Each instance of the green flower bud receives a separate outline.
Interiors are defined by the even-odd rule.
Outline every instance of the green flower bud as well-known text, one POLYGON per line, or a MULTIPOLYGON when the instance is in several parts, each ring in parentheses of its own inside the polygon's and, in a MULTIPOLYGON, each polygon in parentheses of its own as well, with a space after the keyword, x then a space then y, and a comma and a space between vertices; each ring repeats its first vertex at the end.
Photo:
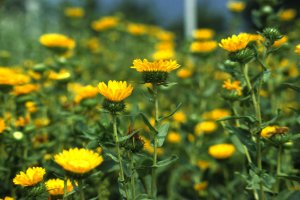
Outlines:
POLYGON ((166 72, 162 72, 158 71, 156 72, 145 72, 141 73, 143 74, 143 79, 145 83, 160 84, 162 84, 166 82, 168 75, 168 73, 166 72))
POLYGON ((242 64, 245 64, 249 62, 254 58, 255 54, 253 50, 249 48, 245 48, 245 49, 240 50, 236 52, 231 52, 229 55, 230 60, 236 62, 238 62, 242 64))
POLYGON ((267 40, 267 45, 269 46, 273 45, 273 43, 277 40, 281 39, 284 36, 277 30, 279 29, 269 27, 267 28, 265 28, 262 33, 262 34, 267 40))
POLYGON ((104 100, 102 105, 104 109, 109 111, 110 112, 114 114, 115 113, 123 111, 125 109, 125 105, 124 101, 117 102, 113 102, 106 99, 104 100))

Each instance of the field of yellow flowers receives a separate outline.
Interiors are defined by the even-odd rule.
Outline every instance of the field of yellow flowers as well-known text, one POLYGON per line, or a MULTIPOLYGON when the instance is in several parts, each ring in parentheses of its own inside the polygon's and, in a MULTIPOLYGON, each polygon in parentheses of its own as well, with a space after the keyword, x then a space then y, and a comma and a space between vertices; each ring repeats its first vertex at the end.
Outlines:
MULTIPOLYGON (((230 200, 250 199, 261 200, 300 200, 300 140, 299 74, 300 62, 300 23, 296 9, 282 8, 279 0, 256 0, 258 6, 252 10, 252 20, 256 28, 248 32, 238 32, 235 22, 227 33, 220 34, 210 28, 200 27, 193 32, 193 39, 179 41, 174 33, 157 26, 129 21, 121 14, 91 18, 88 11, 82 7, 61 7, 63 27, 60 32, 46 32, 35 38, 14 38, 8 43, 1 39, 0 54, 0 199, 6 200, 17 199, 56 200, 79 199, 104 200, 113 199, 142 200, 159 199, 181 200, 185 199, 230 200), (17 55, 5 49, 15 45, 17 55), (13 43, 20 40, 19 48, 13 43)), ((247 6, 246 1, 228 1, 228 8, 237 20, 247 6)), ((5 17, 0 20, 1 37, 14 34, 5 29, 5 17)))

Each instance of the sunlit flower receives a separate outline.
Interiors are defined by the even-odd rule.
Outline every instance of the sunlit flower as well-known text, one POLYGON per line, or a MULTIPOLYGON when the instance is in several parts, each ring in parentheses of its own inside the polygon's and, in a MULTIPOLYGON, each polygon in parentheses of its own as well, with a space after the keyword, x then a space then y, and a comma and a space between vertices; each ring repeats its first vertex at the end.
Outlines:
POLYGON ((3 133, 6 128, 6 126, 5 122, 3 118, 0 118, 0 134, 3 133))
POLYGON ((160 40, 163 41, 170 41, 174 39, 175 37, 174 33, 167 31, 163 30, 159 30, 161 31, 156 32, 155 36, 160 40))
POLYGON ((27 186, 31 186, 35 185, 43 180, 43 178, 46 173, 45 169, 41 167, 31 167, 26 170, 26 172, 21 171, 13 180, 14 184, 19 185, 26 187, 27 186))
POLYGON ((175 53, 173 49, 169 49, 167 50, 161 50, 157 51, 152 54, 152 58, 155 60, 166 60, 173 59, 175 57, 175 53))
POLYGON ((238 1, 230 1, 227 3, 227 7, 230 11, 238 13, 243 11, 245 9, 246 5, 244 2, 238 1))
POLYGON ((143 60, 139 59, 135 59, 133 62, 133 66, 130 68, 134 68, 139 72, 169 72, 178 68, 179 66, 176 61, 170 60, 161 60, 150 62, 146 59, 143 60))
POLYGON ((25 106, 30 113, 33 113, 37 111, 36 103, 32 101, 27 101, 25 104, 25 106))
POLYGON ((241 33, 238 35, 234 35, 226 39, 222 39, 220 44, 219 42, 219 45, 220 47, 230 52, 234 52, 238 51, 247 47, 248 43, 249 43, 251 38, 250 38, 249 34, 245 33, 241 33))
MULTIPOLYGON (((15 198, 11 197, 6 196, 6 198, 5 196, 3 200, 15 200, 13 199, 15 198)), ((0 200, 2 200, 1 198, 0 200)))
POLYGON ((74 98, 74 102, 78 104, 79 103, 83 100, 95 97, 98 93, 98 88, 93 86, 89 85, 84 86, 79 84, 72 84, 68 85, 68 87, 75 95, 74 98))
POLYGON ((225 81, 224 81, 223 85, 221 86, 227 90, 232 91, 236 91, 239 96, 242 95, 242 91, 241 82, 239 81, 233 81, 232 83, 230 79, 229 79, 225 81))
POLYGON ((51 70, 48 76, 49 79, 52 80, 65 80, 70 78, 71 77, 71 73, 68 71, 64 69, 62 69, 58 72, 52 71, 51 70))
POLYGON ((288 132, 288 128, 286 127, 272 126, 268 126, 263 129, 262 130, 260 134, 261 136, 265 138, 269 138, 275 135, 280 134, 284 134, 288 132))
POLYGON ((173 50, 175 45, 173 41, 163 41, 161 42, 160 42, 155 45, 155 49, 159 51, 160 50, 173 50))
POLYGON ((97 53, 100 52, 101 46, 99 39, 95 37, 91 37, 93 38, 88 39, 85 44, 88 49, 93 53, 97 53))
POLYGON ((178 77, 183 79, 188 78, 192 76, 192 71, 190 69, 184 68, 182 68, 177 71, 177 75, 178 77))
POLYGON ((196 135, 200 135, 204 133, 210 133, 214 132, 217 128, 217 126, 216 122, 212 121, 202 121, 204 122, 200 122, 196 125, 194 130, 196 135))
MULTIPOLYGON (((154 148, 151 144, 150 140, 146 139, 148 138, 141 137, 141 138, 144 143, 144 150, 151 154, 153 154, 154 150, 154 148)), ((164 154, 162 153, 164 152, 162 148, 158 147, 160 148, 157 148, 157 151, 158 155, 164 154)))
MULTIPOLYGON (((45 182, 46 187, 50 195, 54 196, 59 195, 63 195, 64 193, 64 180, 58 179, 49 179, 49 180, 45 182)), ((73 189, 73 188, 72 184, 70 180, 67 180, 66 192, 68 193, 72 191, 73 189)))
POLYGON ((298 44, 295 48, 294 52, 299 55, 300 55, 300 44, 298 44))
POLYGON ((17 96, 22 95, 28 94, 38 90, 39 88, 39 86, 35 84, 26 84, 24 85, 18 85, 14 87, 13 94, 17 96))
POLYGON ((193 53, 207 53, 211 52, 216 49, 217 46, 217 42, 215 41, 196 41, 198 42, 193 42, 190 47, 190 51, 193 53))
POLYGON ((169 132, 167 136, 167 141, 171 143, 175 143, 174 144, 180 143, 181 139, 181 137, 179 133, 175 132, 169 132))
POLYGON ((54 157, 54 161, 67 171, 72 172, 78 174, 83 174, 88 172, 95 168, 103 162, 103 158, 99 154, 87 149, 81 148, 82 149, 74 148, 73 149, 65 150, 61 153, 55 155, 54 157))
POLYGON ((105 16, 107 17, 103 17, 98 20, 92 22, 91 27, 92 25, 92 29, 94 29, 96 31, 101 31, 116 27, 117 26, 119 22, 119 18, 110 16, 105 16))
POLYGON ((195 39, 202 40, 209 40, 215 35, 215 31, 211 29, 205 28, 201 28, 203 29, 198 29, 193 32, 193 36, 195 39))
POLYGON ((27 125, 30 121, 30 115, 28 114, 26 114, 24 118, 24 116, 19 116, 15 122, 14 125, 17 127, 23 127, 27 125))
POLYGON ((74 49, 76 44, 75 41, 67 36, 61 34, 55 33, 48 33, 50 34, 45 34, 40 37, 39 40, 42 45, 48 48, 53 48, 59 51, 66 52, 64 51, 69 50, 74 49))
POLYGON ((122 101, 129 96, 130 96, 133 90, 133 87, 125 81, 114 81, 110 80, 107 85, 103 82, 100 82, 98 85, 99 93, 104 96, 104 97, 110 101, 115 102, 120 102, 122 101))
POLYGON ((83 8, 79 7, 71 7, 64 9, 64 12, 65 16, 72 18, 81 18, 83 17, 85 13, 83 8))
POLYGON ((127 26, 127 30, 130 34, 135 35, 142 35, 147 33, 147 27, 144 25, 143 24, 129 23, 127 26))
POLYGON ((280 12, 279 13, 279 19, 282 21, 289 21, 293 20, 296 16, 297 15, 297 11, 294 9, 286 9, 280 12))
POLYGON ((21 73, 14 69, 5 67, 0 67, 0 85, 16 85, 25 84, 29 82, 30 81, 30 77, 26 75, 21 73))
POLYGON ((187 118, 186 119, 186 115, 183 111, 179 111, 177 112, 173 115, 173 119, 177 122, 183 123, 186 122, 187 118))
POLYGON ((230 111, 226 110, 228 109, 223 109, 217 108, 219 109, 215 109, 211 111, 207 112, 202 115, 203 117, 203 118, 211 120, 218 120, 224 117, 229 116, 230 116, 230 111))
POLYGON ((202 182, 194 184, 194 189, 199 192, 200 191, 202 191, 206 189, 208 185, 208 183, 209 182, 205 181, 203 182, 202 182))
POLYGON ((217 145, 210 146, 208 152, 211 156, 217 159, 225 159, 231 157, 234 153, 235 151, 235 147, 231 144, 215 144, 217 145))
POLYGON ((284 36, 280 39, 275 41, 272 46, 275 47, 279 47, 286 43, 288 41, 288 37, 286 36, 284 36))

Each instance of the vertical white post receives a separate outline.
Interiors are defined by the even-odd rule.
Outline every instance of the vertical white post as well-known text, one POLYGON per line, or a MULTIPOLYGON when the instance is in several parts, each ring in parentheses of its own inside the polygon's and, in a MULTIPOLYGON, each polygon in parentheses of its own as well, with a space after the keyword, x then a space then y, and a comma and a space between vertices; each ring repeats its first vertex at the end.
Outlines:
POLYGON ((197 23, 197 0, 184 0, 184 27, 185 35, 186 39, 188 39, 192 37, 192 32, 196 29, 197 23))

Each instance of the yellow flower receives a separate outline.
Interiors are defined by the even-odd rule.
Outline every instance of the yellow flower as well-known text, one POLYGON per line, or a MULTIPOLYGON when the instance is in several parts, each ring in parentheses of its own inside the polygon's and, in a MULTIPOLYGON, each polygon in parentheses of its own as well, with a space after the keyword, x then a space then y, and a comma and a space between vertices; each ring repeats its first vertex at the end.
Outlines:
POLYGON ((246 5, 244 2, 233 1, 229 1, 227 4, 227 7, 230 11, 238 13, 243 11, 245 9, 246 5))
POLYGON ((96 31, 101 31, 112 28, 117 26, 119 22, 119 18, 110 16, 105 16, 107 17, 103 17, 98 20, 92 22, 91 27, 96 31))
POLYGON ((224 117, 229 116, 230 116, 230 112, 228 110, 224 109, 215 109, 209 112, 207 112, 202 115, 203 117, 203 118, 211 120, 218 120, 224 117))
POLYGON ((204 170, 208 168, 210 164, 208 161, 203 160, 199 160, 198 162, 197 160, 197 165, 200 169, 204 170))
POLYGON ((298 44, 295 48, 294 52, 299 55, 300 55, 300 44, 298 44))
POLYGON ((217 42, 215 41, 196 41, 198 42, 193 42, 190 47, 190 51, 193 53, 207 53, 211 52, 216 49, 217 46, 217 42))
MULTIPOLYGON (((64 180, 58 179, 49 179, 49 180, 45 182, 46 187, 50 195, 54 196, 59 195, 63 195, 64 193, 64 180)), ((70 192, 73 190, 72 182, 71 184, 70 180, 67 180, 67 190, 65 191, 70 192)))
POLYGON ((239 96, 242 95, 242 91, 241 82, 239 81, 233 81, 232 83, 230 79, 229 79, 225 81, 224 81, 223 85, 221 86, 227 90, 234 91, 236 91, 239 96))
POLYGON ((175 45, 174 46, 174 42, 172 41, 162 41, 164 42, 160 42, 155 45, 155 49, 158 50, 173 50, 175 45))
POLYGON ((49 48, 56 48, 64 50, 69 50, 74 49, 76 44, 74 40, 64 35, 55 33, 48 33, 50 34, 45 34, 40 37, 39 40, 42 45, 49 48))
POLYGON ((73 18, 79 18, 83 17, 85 13, 83 8, 79 7, 71 7, 64 9, 64 12, 65 16, 73 18))
POLYGON ((95 37, 91 37, 93 38, 88 39, 85 44, 88 49, 91 49, 89 50, 93 53, 97 53, 100 52, 101 47, 99 39, 95 37))
POLYGON ((218 144, 216 145, 210 146, 208 152, 211 156, 217 159, 225 159, 230 157, 234 154, 235 150, 235 147, 231 144, 218 144))
POLYGON ((92 98, 96 96, 98 93, 98 88, 90 85, 85 86, 78 84, 70 84, 68 86, 73 93, 75 94, 74 101, 74 102, 78 104, 79 103, 84 99, 92 98))
POLYGON ((26 170, 26 172, 21 171, 13 180, 14 184, 19 185, 26 187, 27 186, 31 186, 35 185, 43 180, 43 178, 46 172, 44 168, 40 167, 31 167, 26 170))
POLYGON ((235 52, 240 50, 246 48, 246 47, 250 41, 251 38, 249 34, 245 33, 241 33, 238 35, 234 35, 226 39, 222 39, 220 44, 219 42, 219 45, 220 47, 230 52, 235 52))
POLYGON ((36 103, 32 101, 27 101, 25 104, 25 106, 30 113, 33 113, 37 111, 36 103))
POLYGON ((279 19, 282 21, 289 21, 293 20, 296 16, 297 15, 297 11, 294 9, 286 9, 282 11, 279 13, 279 19))
POLYGON ((200 135, 204 133, 210 133, 214 132, 217 128, 217 124, 213 121, 205 121, 201 122, 196 125, 194 130, 196 135, 200 135))
POLYGON ((65 80, 71 77, 71 76, 70 72, 64 69, 61 69, 58 73, 54 71, 50 71, 50 72, 48 76, 49 79, 52 80, 65 80))
POLYGON ((288 128, 286 127, 272 126, 268 126, 263 129, 262 130, 260 134, 261 136, 265 138, 269 138, 277 134, 286 134, 284 133, 288 132, 288 128))
POLYGON ((19 85, 14 87, 13 94, 17 96, 22 95, 28 94, 38 90, 39 88, 39 86, 35 84, 26 84, 24 85, 19 85))
POLYGON ((141 24, 129 23, 127 26, 127 30, 130 34, 135 35, 142 35, 147 33, 147 27, 145 25, 141 24))
POLYGON ((169 41, 173 40, 175 36, 172 32, 161 30, 157 32, 156 33, 155 35, 159 40, 164 41, 169 41))
POLYGON ((206 181, 198 183, 197 182, 194 186, 194 189, 199 192, 200 191, 202 191, 206 189, 208 185, 208 182, 206 181))
POLYGON ((284 36, 280 39, 275 41, 272 46, 275 47, 279 47, 286 43, 288 40, 287 36, 284 36))
POLYGON ((83 174, 90 171, 95 168, 103 162, 103 158, 99 154, 87 149, 81 148, 82 149, 74 148, 73 149, 65 150, 61 153, 55 155, 54 157, 54 161, 67 171, 72 172, 78 174, 83 174))
POLYGON ((26 114, 25 117, 21 116, 20 115, 16 121, 15 121, 14 125, 17 127, 23 127, 27 125, 30 121, 30 115, 28 114, 26 114))
MULTIPOLYGON (((15 200, 13 199, 15 198, 11 197, 6 196, 6 198, 5 196, 3 200, 15 200)), ((2 200, 1 198, 0 200, 2 200)))
POLYGON ((133 90, 133 87, 125 81, 114 81, 110 80, 107 85, 103 82, 100 82, 98 85, 99 93, 104 96, 104 97, 110 101, 115 102, 120 102, 122 101, 129 96, 130 96, 133 90))
MULTIPOLYGON (((151 154, 153 154, 154 150, 154 148, 151 144, 151 143, 147 138, 141 137, 141 138, 144 143, 144 150, 151 154)), ((157 148, 157 151, 158 155, 164 154, 162 153, 164 152, 162 148, 157 148)))
POLYGON ((166 60, 173 59, 175 57, 175 53, 174 50, 170 49, 166 50, 159 50, 155 52, 152 54, 152 58, 155 60, 166 60))
POLYGON ((183 123, 186 122, 186 115, 183 111, 179 111, 177 112, 173 115, 173 119, 177 122, 183 123))
POLYGON ((29 82, 30 81, 30 77, 21 73, 14 69, 5 67, 0 67, 0 85, 16 85, 25 84, 29 82))
POLYGON ((3 131, 6 129, 6 125, 5 122, 3 118, 0 118, 0 134, 4 132, 3 131))
POLYGON ((188 133, 187 138, 189 142, 194 142, 195 140, 195 136, 193 134, 189 134, 188 133))
POLYGON ((44 127, 50 124, 50 120, 47 118, 38 118, 34 120, 34 123, 36 127, 41 128, 39 127, 44 127))
POLYGON ((191 77, 192 73, 192 71, 186 68, 181 68, 183 69, 179 69, 177 72, 177 76, 180 78, 184 79, 190 77, 191 77))
POLYGON ((212 38, 215 34, 215 31, 211 29, 205 28, 201 28, 203 29, 198 29, 193 32, 193 36, 195 39, 204 40, 208 40, 212 38))
POLYGON ((167 137, 167 141, 171 143, 178 144, 176 143, 180 143, 181 139, 181 137, 179 133, 175 132, 172 132, 168 133, 167 137))
POLYGON ((133 62, 133 66, 130 68, 134 68, 139 72, 169 72, 178 68, 179 66, 176 61, 170 60, 169 61, 165 60, 161 60, 150 62, 146 59, 143 60, 143 61, 140 59, 135 59, 133 62))

